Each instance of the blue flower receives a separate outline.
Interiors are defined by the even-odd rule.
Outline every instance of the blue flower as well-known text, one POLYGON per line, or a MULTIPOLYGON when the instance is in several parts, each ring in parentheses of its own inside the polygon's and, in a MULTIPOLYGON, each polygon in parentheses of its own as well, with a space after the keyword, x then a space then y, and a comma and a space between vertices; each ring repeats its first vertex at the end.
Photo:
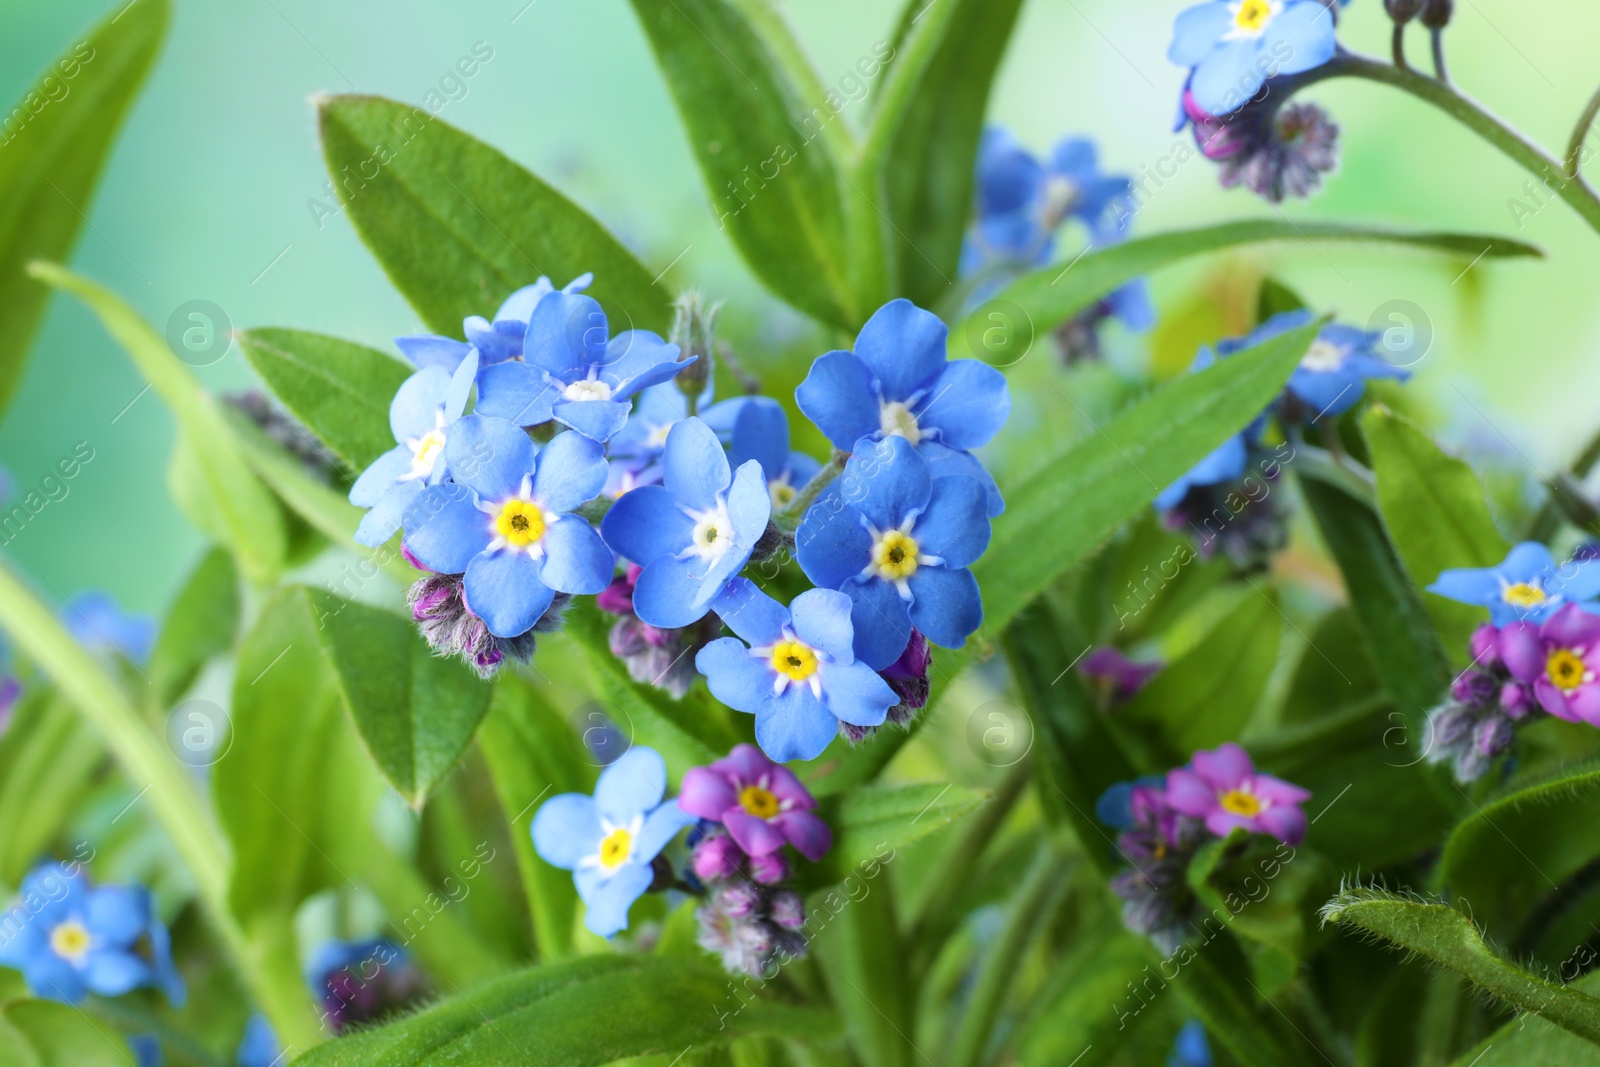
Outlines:
POLYGON ((488 365, 481 374, 478 413, 508 419, 522 426, 535 426, 554 419, 596 440, 604 442, 623 428, 631 408, 630 398, 639 390, 667 382, 698 357, 679 362, 679 347, 646 330, 631 330, 610 338, 607 318, 599 303, 585 295, 553 294, 538 303, 527 326, 522 360, 488 365))
POLYGON ((1203 1025, 1197 1020, 1190 1020, 1184 1024, 1176 1037, 1173 1048, 1167 1060, 1167 1067, 1213 1067, 1214 1060, 1203 1025))
MULTIPOLYGON (((1410 372, 1395 366, 1377 355, 1375 349, 1383 335, 1340 324, 1329 324, 1320 331, 1288 382, 1288 391, 1314 413, 1313 421, 1323 415, 1340 415, 1354 406, 1363 394, 1366 380, 1389 378, 1405 381, 1411 377, 1410 372)), ((1311 311, 1302 309, 1275 315, 1243 338, 1226 340, 1218 344, 1218 354, 1225 357, 1306 325, 1315 319, 1311 311)))
POLYGON ((356 941, 332 940, 321 945, 314 954, 306 971, 306 980, 323 1009, 323 1018, 336 1034, 343 1034, 356 1027, 380 1021, 412 1005, 425 994, 425 986, 422 976, 404 949, 385 937, 356 941))
POLYGON ((935 467, 935 475, 964 474, 978 479, 986 487, 988 515, 998 515, 1005 507, 993 479, 970 452, 991 440, 1004 424, 1011 407, 1006 379, 999 371, 977 360, 946 361, 947 327, 938 317, 901 298, 880 308, 859 332, 854 351, 832 351, 818 358, 795 394, 799 407, 840 451, 853 451, 863 439, 878 440, 891 435, 906 438, 935 467))
POLYGON ((855 656, 877 671, 890 666, 906 647, 913 626, 938 646, 959 648, 983 620, 979 586, 968 568, 983 552, 991 539, 984 487, 967 476, 934 477, 928 464, 904 438, 893 436, 857 450, 841 475, 807 511, 795 536, 798 562, 817 587, 840 590, 850 598, 855 656))
POLYGON ((162 1067, 164 1056, 161 1046, 157 1037, 151 1034, 140 1034, 127 1037, 128 1044, 135 1056, 137 1067, 162 1067))
MULTIPOLYGON (((607 495, 617 497, 640 485, 659 484, 662 476, 662 460, 668 436, 673 426, 688 417, 687 398, 674 384, 662 384, 639 392, 627 424, 607 442, 613 469, 607 485, 607 495)), ((734 422, 746 401, 742 397, 706 406, 712 395, 712 383, 708 381, 706 392, 702 395, 698 417, 712 429, 720 441, 726 443, 730 440, 734 422)))
POLYGON ((465 573, 464 592, 467 606, 496 636, 510 638, 528 632, 544 613, 557 593, 596 594, 610 583, 615 561, 592 526, 570 512, 600 494, 607 469, 601 446, 578 433, 560 433, 538 453, 525 433, 510 421, 473 415, 458 420, 445 446, 445 461, 455 482, 427 487, 404 512, 405 546, 422 565, 439 573, 465 573))
POLYGON ((1259 418, 1244 431, 1231 436, 1186 473, 1166 488, 1154 499, 1153 506, 1159 511, 1169 511, 1181 504, 1191 489, 1232 482, 1242 477, 1248 466, 1250 449, 1263 423, 1259 418))
POLYGON ((444 451, 449 428, 461 417, 470 396, 478 366, 477 355, 471 352, 451 372, 438 365, 426 367, 403 382, 390 406, 390 424, 397 446, 374 461, 357 479, 349 493, 351 503, 367 509, 353 539, 372 548, 384 543, 400 528, 404 511, 425 486, 439 483, 445 475, 444 451))
POLYGON ((1132 803, 1134 790, 1138 788, 1164 790, 1166 780, 1164 775, 1147 775, 1131 781, 1118 782, 1109 787, 1097 798, 1094 809, 1096 818, 1105 825, 1118 830, 1129 830, 1136 824, 1132 803))
POLYGON ((1192 68, 1190 88, 1197 106, 1215 117, 1233 112, 1254 98, 1269 77, 1304 72, 1330 61, 1337 48, 1334 13, 1320 0, 1208 0, 1182 12, 1177 19, 1168 58, 1175 64, 1192 68))
POLYGON ((666 786, 666 766, 659 753, 646 747, 633 747, 601 772, 593 797, 571 792, 546 800, 534 817, 531 829, 535 850, 547 863, 573 872, 576 888, 586 907, 585 925, 594 933, 609 938, 627 927, 628 910, 653 882, 652 861, 681 829, 697 821, 672 803, 663 803, 666 786))
POLYGON ((72 597, 60 614, 62 621, 74 639, 87 648, 115 651, 137 665, 148 661, 155 641, 157 628, 154 620, 147 616, 125 612, 109 594, 96 590, 82 592, 72 597))
POLYGON ((254 1014, 248 1021, 244 1035, 235 1053, 236 1067, 279 1067, 283 1052, 271 1025, 264 1015, 254 1014))
POLYGON ((77 1004, 91 993, 112 998, 140 988, 159 987, 176 1007, 185 1000, 185 986, 173 963, 168 930, 155 915, 150 893, 142 887, 91 886, 81 871, 56 863, 46 863, 34 869, 23 879, 19 902, 0 918, 0 965, 21 970, 30 990, 39 997, 77 1004))
POLYGON ((1589 602, 1600 596, 1600 560, 1571 560, 1558 565, 1545 545, 1534 542, 1524 542, 1515 546, 1501 564, 1492 568, 1461 568, 1444 570, 1427 591, 1461 602, 1489 607, 1491 624, 1500 627, 1519 621, 1542 623, 1563 606, 1572 603, 1591 609, 1589 602))
POLYGON ((798 595, 787 609, 758 590, 748 579, 736 579, 714 606, 720 617, 737 636, 714 640, 696 655, 697 669, 706 676, 712 694, 730 708, 755 715, 755 736, 760 747, 772 761, 809 760, 821 755, 844 722, 859 727, 879 727, 900 697, 871 667, 855 658, 850 598, 837 590, 813 589, 798 595))
POLYGON ((703 618, 726 583, 742 569, 768 526, 772 503, 758 462, 745 462, 735 474, 714 432, 698 417, 675 423, 668 435, 663 458, 663 485, 635 488, 618 499, 602 521, 601 536, 616 553, 642 566, 633 594, 633 612, 646 623, 661 629, 678 629, 703 618))
POLYGON ((731 462, 737 467, 750 460, 758 461, 766 479, 774 510, 786 507, 796 495, 820 470, 820 463, 809 455, 790 450, 790 436, 787 416, 781 404, 767 396, 728 402, 739 405, 732 432, 730 451, 731 462))
MULTIPOLYGON (((479 364, 484 367, 520 357, 528 324, 533 312, 545 297, 557 291, 548 278, 541 276, 536 283, 517 290, 500 306, 492 323, 477 315, 465 319, 463 328, 467 343, 436 335, 419 335, 396 338, 395 343, 405 356, 420 368, 440 365, 451 374, 474 347, 479 351, 479 364)), ((565 294, 584 291, 593 280, 593 275, 586 273, 559 290, 565 294)))

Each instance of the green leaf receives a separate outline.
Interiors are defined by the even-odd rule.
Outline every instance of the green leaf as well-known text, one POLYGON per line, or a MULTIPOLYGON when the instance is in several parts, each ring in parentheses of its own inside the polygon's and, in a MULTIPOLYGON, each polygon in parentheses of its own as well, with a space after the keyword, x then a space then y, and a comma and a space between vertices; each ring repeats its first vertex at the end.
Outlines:
POLYGON ((174 414, 180 429, 179 451, 186 451, 218 526, 209 532, 235 552, 247 577, 258 586, 270 585, 283 565, 287 544, 283 520, 275 500, 245 461, 214 400, 201 386, 187 367, 124 300, 99 285, 52 263, 34 262, 28 270, 35 277, 76 296, 92 309, 110 334, 125 349, 141 373, 174 414))
POLYGON ((29 346, 41 320, 50 293, 24 276, 24 266, 34 259, 65 260, 87 218, 98 176, 121 124, 161 46, 170 12, 169 0, 139 0, 116 9, 87 36, 59 57, 15 106, 6 109, 0 158, 0 309, 0 412, 5 408, 21 380, 29 346))
POLYGON ((1118 711, 1118 718, 1143 729, 1139 732, 1158 741, 1174 764, 1183 763, 1193 752, 1238 738, 1256 710, 1276 662, 1283 619, 1272 591, 1258 590, 1243 595, 1238 605, 1215 624, 1196 646, 1161 670, 1135 698, 1118 711))
POLYGON ((309 605, 317 619, 318 636, 334 670, 339 692, 372 758, 389 782, 415 809, 420 807, 436 784, 450 771, 467 747, 488 707, 491 687, 458 658, 435 656, 413 623, 397 615, 317 590, 307 590, 309 605))
POLYGON ((189 688, 206 663, 231 649, 239 629, 241 609, 237 573, 232 556, 223 549, 212 547, 189 576, 168 611, 146 669, 161 709, 166 709, 189 688))
MULTIPOLYGON (((1490 516, 1483 488, 1467 463, 1446 454, 1416 425, 1383 407, 1374 405, 1361 420, 1372 457, 1378 503, 1384 524, 1415 586, 1421 591, 1446 568, 1488 568, 1500 563, 1510 549, 1490 516)), ((1466 645, 1474 628, 1484 620, 1483 610, 1429 593, 1421 597, 1437 627, 1447 653, 1458 663, 1470 658, 1466 645)))
POLYGON ((1406 950, 1459 973, 1480 988, 1521 1011, 1529 1012, 1592 1042, 1600 1043, 1600 999, 1566 986, 1555 984, 1507 963, 1488 947, 1474 922, 1446 904, 1428 902, 1368 888, 1357 888, 1342 892, 1322 907, 1323 921, 1356 928, 1385 939, 1406 950))
POLYGON ((920 1062, 910 1034, 914 1031, 917 1004, 912 981, 905 963, 907 948, 901 940, 890 879, 875 880, 882 870, 875 866, 839 888, 812 895, 807 902, 809 954, 817 961, 858 1062, 879 1067, 909 1067, 920 1062))
POLYGON ((241 332, 236 336, 245 357, 286 409, 354 470, 360 471, 393 447, 395 443, 389 422, 389 407, 399 387, 416 369, 380 351, 329 336, 295 330, 266 328, 241 332))
POLYGON ((677 1056, 689 1047, 705 1049, 743 1037, 766 1034, 811 1041, 835 1038, 838 1023, 825 1011, 737 997, 720 967, 703 958, 603 955, 551 964, 501 979, 401 1020, 328 1043, 294 1060, 295 1067, 411 1067, 448 1062, 485 1067, 520 1067, 534 1061, 546 1067, 585 1067, 653 1053, 677 1056))
MULTIPOLYGON (((1185 947, 1179 950, 1177 961, 1181 968, 1172 983, 1193 1012, 1204 1024, 1208 1033, 1247 1067, 1287 1067, 1291 1064, 1308 1062, 1290 1056, 1280 1035, 1267 1021, 1267 1009, 1258 1005, 1254 997, 1245 993, 1201 950, 1192 951, 1185 947)), ((1147 949, 1148 955, 1157 955, 1154 949, 1147 949)), ((1270 1018, 1278 1019, 1275 1010, 1270 1018)))
POLYGON ((1049 265, 1014 281, 950 332, 951 356, 986 356, 983 346, 969 339, 982 337, 990 313, 1002 302, 1014 305, 1024 318, 1010 326, 1026 325, 1030 337, 1039 338, 1127 282, 1165 266, 1202 254, 1239 245, 1278 240, 1340 240, 1386 243, 1470 256, 1503 257, 1539 257, 1544 254, 1534 246, 1504 238, 1442 233, 1406 233, 1377 228, 1307 220, 1265 219, 1236 222, 1142 237, 1085 254, 1068 267, 1049 265))
POLYGON ((67 824, 107 753, 96 731, 76 714, 69 702, 41 682, 33 683, 13 710, 9 724, 0 735, 0 824, 6 831, 0 838, 0 885, 17 886, 67 824))
POLYGON ((901 12, 895 62, 890 67, 868 139, 868 178, 882 177, 886 209, 891 220, 890 255, 898 292, 924 307, 934 306, 956 277, 961 248, 974 197, 974 163, 993 82, 1021 7, 1021 0, 953 0, 929 11, 926 0, 911 0, 901 12))
POLYGON ((737 0, 631 0, 670 87, 707 186, 712 212, 756 275, 779 297, 827 324, 847 330, 858 328, 876 306, 860 306, 845 271, 854 258, 846 255, 848 198, 865 196, 842 185, 829 128, 845 122, 824 99, 807 100, 737 0))
POLYGON ((320 127, 327 166, 355 228, 392 281, 434 332, 459 337, 464 317, 489 316, 514 291, 548 275, 557 287, 591 270, 596 280, 589 292, 606 310, 613 334, 635 327, 664 332, 669 322, 670 298, 641 263, 593 218, 559 192, 493 148, 417 108, 375 96, 340 95, 318 101, 320 127))
POLYGON ((984 592, 985 630, 997 633, 1033 598, 1195 464, 1254 419, 1281 388, 1321 327, 1316 322, 1244 351, 1204 371, 1175 380, 1125 410, 1096 431, 1058 453, 1022 484, 1005 487, 1007 510, 997 522, 989 549, 973 569, 984 592))
POLYGON ((876 871, 877 865, 891 862, 898 849, 938 832, 989 800, 988 791, 952 784, 892 786, 877 784, 863 786, 826 800, 820 810, 834 833, 834 845, 822 862, 807 867, 801 877, 808 889, 841 881, 856 870, 876 871))
POLYGON ((114 1028, 71 1006, 47 1000, 26 999, 12 1002, 0 1007, 0 1063, 8 1067, 127 1067, 134 1059, 131 1049, 114 1028))
POLYGON ((1237 830, 1228 839, 1209 841, 1198 850, 1187 872, 1188 881, 1210 914, 1223 919, 1237 934, 1282 953, 1295 967, 1322 938, 1312 923, 1318 904, 1339 888, 1338 874, 1316 853, 1303 845, 1297 848, 1237 830))
MULTIPOLYGON (((1509 1022, 1476 1047, 1463 1054, 1453 1062, 1452 1067, 1600 1067, 1600 1047, 1568 1032, 1539 1017, 1518 1017, 1509 1022)), ((1592 996, 1600 995, 1600 972, 1592 972, 1571 983, 1575 989, 1592 996)))

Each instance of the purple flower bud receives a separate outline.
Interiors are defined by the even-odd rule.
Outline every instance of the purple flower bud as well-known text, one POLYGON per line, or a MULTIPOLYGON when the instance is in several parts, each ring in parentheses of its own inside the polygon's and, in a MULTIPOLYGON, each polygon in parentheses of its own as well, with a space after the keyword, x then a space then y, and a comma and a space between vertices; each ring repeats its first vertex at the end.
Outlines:
POLYGON ((1428 721, 1431 741, 1430 750, 1443 758, 1446 750, 1454 746, 1471 733, 1477 718, 1469 708, 1451 704, 1436 709, 1430 713, 1428 721))
POLYGON ((1502 752, 1510 746, 1513 736, 1512 722, 1504 716, 1495 715, 1481 721, 1473 730, 1473 744, 1477 751, 1486 757, 1492 757, 1502 752))
POLYGON ((1534 707, 1534 697, 1526 686, 1516 681, 1508 681, 1502 686, 1499 696, 1500 706, 1512 720, 1522 720, 1534 707))
POLYGON ((781 850, 763 855, 750 857, 751 877, 757 882, 764 885, 773 885, 785 880, 790 875, 790 865, 781 850))
POLYGON ((1136 695, 1150 679, 1165 666, 1160 662, 1136 662, 1114 647, 1103 646, 1094 649, 1083 660, 1080 670, 1089 677, 1109 687, 1112 703, 1122 703, 1136 695))
POLYGON ((1499 651, 1499 629, 1489 624, 1483 624, 1475 629, 1470 640, 1470 648, 1474 664, 1486 668, 1498 667, 1501 663, 1499 651))
POLYGON ((770 907, 770 914, 773 922, 788 930, 797 930, 803 927, 805 921, 804 902, 799 893, 789 890, 781 890, 773 894, 770 907))
POLYGON ((718 892, 722 908, 731 918, 740 919, 749 917, 758 913, 762 904, 761 892, 755 887, 743 882, 734 882, 721 887, 718 892))
POLYGON ((1500 684, 1487 672, 1469 668, 1454 679, 1451 685, 1451 695, 1453 699, 1462 704, 1474 707, 1485 706, 1495 701, 1499 694, 1500 684))
POLYGON ((738 873, 743 854, 731 837, 720 833, 702 840, 694 849, 692 860, 692 868, 695 875, 704 882, 720 881, 732 878, 738 873))

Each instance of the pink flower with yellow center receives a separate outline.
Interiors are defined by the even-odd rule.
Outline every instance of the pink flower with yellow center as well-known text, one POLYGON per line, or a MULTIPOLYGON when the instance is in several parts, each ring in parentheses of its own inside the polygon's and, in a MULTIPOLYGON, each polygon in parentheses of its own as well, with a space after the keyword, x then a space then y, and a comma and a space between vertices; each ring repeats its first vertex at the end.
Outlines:
POLYGON ((1540 705, 1553 716, 1600 727, 1600 617, 1569 603, 1542 623, 1514 622, 1500 629, 1498 643, 1500 656, 1515 679, 1531 687, 1540 705))
POLYGON ((750 857, 768 856, 790 843, 811 861, 819 861, 832 845, 831 830, 814 811, 817 802, 789 769, 772 761, 753 745, 739 744, 728 756, 705 767, 692 768, 685 774, 678 804, 685 813, 724 824, 733 841, 750 857))
POLYGON ((1265 833, 1293 846, 1306 834, 1306 818, 1299 806, 1311 796, 1307 790, 1255 770, 1248 754, 1239 746, 1229 742, 1215 750, 1196 752, 1189 766, 1168 772, 1165 802, 1178 813, 1202 819, 1209 831, 1224 838, 1236 827, 1255 833, 1265 833))

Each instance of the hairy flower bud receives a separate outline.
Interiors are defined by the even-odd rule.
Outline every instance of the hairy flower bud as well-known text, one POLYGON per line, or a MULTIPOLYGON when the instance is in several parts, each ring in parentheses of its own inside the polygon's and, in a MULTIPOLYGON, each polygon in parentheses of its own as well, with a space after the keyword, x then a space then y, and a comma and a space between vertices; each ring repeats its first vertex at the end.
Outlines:
POLYGON ((513 638, 502 638, 490 633, 483 621, 469 610, 464 597, 464 575, 429 574, 413 584, 407 594, 407 602, 423 635, 432 649, 441 656, 458 655, 484 679, 493 678, 508 657, 526 664, 535 652, 537 634, 552 632, 560 627, 565 608, 571 598, 568 594, 556 594, 552 604, 530 630, 513 638))
POLYGON ((668 339, 680 347, 679 362, 695 359, 675 377, 678 388, 684 395, 697 398, 705 392, 713 370, 712 359, 715 340, 715 322, 722 303, 708 303, 698 290, 687 290, 674 301, 674 319, 668 339))
POLYGON ((1453 0, 1425 0, 1422 6, 1420 14, 1420 20, 1422 24, 1430 29, 1436 30, 1441 29, 1448 25, 1453 15, 1453 0))

